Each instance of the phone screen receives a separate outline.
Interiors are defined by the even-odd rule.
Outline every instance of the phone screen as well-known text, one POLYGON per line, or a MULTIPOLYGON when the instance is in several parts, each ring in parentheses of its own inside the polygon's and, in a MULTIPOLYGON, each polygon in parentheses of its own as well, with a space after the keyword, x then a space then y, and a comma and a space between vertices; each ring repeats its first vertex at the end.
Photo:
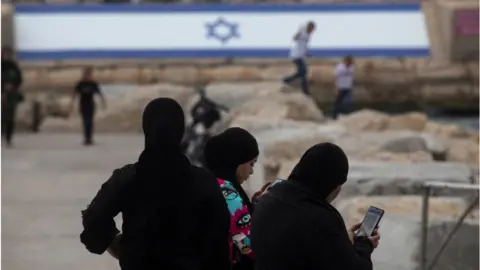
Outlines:
POLYGON ((371 236, 381 219, 383 215, 384 211, 381 209, 374 207, 370 207, 367 212, 365 216, 361 226, 355 235, 360 236, 371 236))

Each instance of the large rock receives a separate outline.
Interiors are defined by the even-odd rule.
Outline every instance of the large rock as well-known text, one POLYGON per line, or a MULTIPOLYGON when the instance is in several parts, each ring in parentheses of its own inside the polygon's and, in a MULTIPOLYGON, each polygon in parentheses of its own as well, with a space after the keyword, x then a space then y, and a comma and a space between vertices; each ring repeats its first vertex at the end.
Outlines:
MULTIPOLYGON (((250 83, 246 82, 238 83, 220 83, 211 83, 205 86, 206 94, 207 97, 218 104, 228 107, 230 110, 234 111, 234 108, 239 106, 244 103, 254 99, 263 98, 273 94, 273 95, 278 94, 281 87, 281 83, 250 83)), ((186 110, 188 112, 199 101, 200 97, 198 94, 193 94, 189 99, 187 103, 186 110)), ((235 115, 231 113, 223 116, 222 126, 226 128, 235 117, 235 115)), ((188 113, 187 116, 189 118, 188 113)))
POLYGON ((426 125, 428 119, 427 115, 423 113, 413 112, 414 113, 409 113, 392 116, 389 118, 385 129, 392 130, 406 130, 419 131, 423 131, 426 125))
MULTIPOLYGON (((309 128, 293 127, 297 130, 279 129, 283 132, 275 132, 263 133, 260 137, 265 136, 268 140, 266 152, 278 153, 284 151, 303 151, 314 144, 325 141, 333 142, 341 147, 347 154, 350 158, 363 158, 378 153, 389 153, 397 155, 422 152, 428 153, 434 156, 445 154, 446 150, 446 146, 443 142, 428 134, 417 133, 406 131, 399 132, 395 131, 373 132, 366 132, 354 133, 346 131, 342 125, 332 123, 327 125, 323 125, 316 128, 309 128)), ((279 156, 271 155, 274 158, 295 158, 291 154, 287 157, 280 155, 279 156)))
MULTIPOLYGON (((369 162, 351 161, 347 183, 343 187, 343 194, 347 196, 350 195, 387 195, 410 194, 421 194, 421 184, 429 181, 442 182, 469 183, 473 180, 473 173, 470 167, 464 164, 447 162, 437 163, 422 163, 418 162, 414 163, 384 162, 369 162)), ((447 190, 443 191, 439 190, 438 194, 455 194, 458 192, 447 190)))
POLYGON ((331 125, 323 125, 309 128, 307 127, 303 128, 290 129, 286 128, 266 131, 258 135, 258 139, 265 143, 265 157, 276 160, 299 158, 306 150, 317 143, 326 142, 332 142, 347 131, 342 126, 333 124, 331 125))
POLYGON ((278 94, 282 88, 282 84, 279 82, 248 82, 226 83, 217 82, 215 83, 211 83, 206 86, 206 92, 207 96, 216 102, 232 108, 240 105, 248 101, 260 98, 264 98, 269 96, 278 94))
POLYGON ((435 136, 443 139, 454 138, 461 137, 459 138, 465 137, 469 135, 467 131, 461 127, 457 125, 453 124, 443 124, 435 122, 427 122, 424 131, 431 134, 435 135, 435 136))
POLYGON ((412 137, 407 137, 395 139, 389 141, 382 146, 381 149, 385 151, 396 153, 407 153, 412 152, 423 151, 427 150, 427 146, 425 141, 422 137, 416 136, 410 136, 412 137))
POLYGON ((277 125, 272 126, 272 122, 265 118, 262 125, 253 125, 249 122, 237 125, 245 128, 254 134, 262 147, 266 158, 263 164, 266 173, 266 177, 265 181, 271 181, 278 177, 287 177, 289 173, 289 167, 285 168, 285 162, 292 160, 294 162, 310 147, 318 143, 328 141, 333 141, 336 137, 340 136, 346 132, 344 127, 339 125, 318 125, 311 122, 304 122, 283 120, 277 125), (287 175, 283 175, 282 172, 287 172, 287 175))
POLYGON ((471 139, 452 139, 448 140, 448 151, 447 149, 446 159, 450 161, 469 163, 478 165, 479 159, 479 143, 475 137, 471 139))
POLYGON ((362 161, 379 161, 392 162, 405 163, 428 162, 434 162, 434 157, 430 153, 423 151, 417 151, 413 152, 403 153, 381 152, 377 152, 362 156, 362 161))
POLYGON ((435 137, 429 134, 403 133, 405 135, 399 134, 398 138, 394 138, 388 141, 380 147, 380 150, 388 152, 397 153, 403 153, 426 152, 431 153, 436 160, 445 160, 445 156, 447 148, 444 142, 439 140, 435 137))
MULTIPOLYGON (((142 114, 145 107, 152 99, 160 97, 170 97, 176 99, 185 109, 188 100, 193 93, 191 89, 186 87, 164 84, 159 84, 155 85, 139 87, 134 89, 129 89, 125 91, 105 91, 108 103, 108 107, 104 109, 100 107, 96 114, 95 121, 95 130, 101 132, 122 132, 141 131, 142 114)), ((77 131, 81 129, 81 121, 78 113, 78 109, 74 109, 70 119, 47 118, 42 128, 43 130, 56 131, 77 131)))
POLYGON ((294 135, 299 134, 306 130, 312 130, 317 128, 318 124, 313 122, 305 121, 296 121, 288 119, 278 119, 262 118, 254 116, 247 115, 245 116, 241 115, 236 117, 229 115, 226 121, 229 127, 240 127, 245 129, 254 134, 259 135, 266 133, 271 133, 275 132, 278 136, 291 138, 293 133, 294 135))
POLYGON ((345 116, 340 117, 338 121, 339 122, 345 125, 348 130, 355 131, 377 131, 384 130, 388 120, 389 115, 374 110, 364 109, 345 116))
MULTIPOLYGON (((418 268, 418 260, 420 244, 420 223, 422 200, 420 196, 388 196, 386 197, 357 197, 345 200, 340 200, 334 203, 343 216, 348 227, 362 220, 369 206, 373 205, 385 209, 385 214, 380 224, 380 230, 381 238, 379 247, 372 253, 372 260, 376 270, 413 270, 418 268)), ((438 265, 434 268, 443 270, 450 269, 478 269, 478 213, 472 212, 444 253, 438 265)), ((459 198, 444 197, 434 198, 430 198, 429 216, 430 220, 428 238, 428 260, 432 259, 434 253, 438 251, 439 245, 451 230, 456 218, 467 208, 465 201, 459 198)))
POLYGON ((382 131, 387 130, 398 131, 402 130, 407 131, 423 132, 431 134, 442 139, 459 137, 463 138, 471 135, 464 129, 457 125, 451 124, 442 124, 434 122, 429 122, 426 114, 417 112, 406 113, 390 116, 389 115, 378 111, 368 109, 364 109, 341 117, 336 121, 346 126, 347 129, 353 132, 364 131, 382 131))
POLYGON ((278 177, 286 177, 291 169, 291 163, 297 161, 306 150, 315 144, 322 142, 332 142, 340 146, 346 153, 350 160, 377 161, 404 163, 414 163, 418 162, 427 163, 445 159, 446 151, 445 144, 432 136, 425 134, 405 131, 401 132, 385 131, 387 132, 367 132, 352 134, 347 132, 343 125, 333 124, 323 125, 316 128, 300 127, 295 128, 273 129, 270 131, 264 130, 257 135, 258 139, 264 142, 265 146, 265 155, 269 160, 268 168, 272 171, 278 171, 278 177))
POLYGON ((261 118, 268 118, 273 120, 286 119, 304 121, 320 122, 324 121, 323 113, 319 110, 314 102, 309 98, 302 94, 298 93, 284 94, 280 93, 275 95, 270 95, 267 97, 253 99, 233 109, 231 113, 234 117, 250 115, 251 116, 255 116, 261 118))
MULTIPOLYGON (((469 166, 459 163, 432 163, 431 160, 419 160, 415 162, 408 160, 408 162, 395 160, 380 160, 370 161, 367 159, 362 159, 362 161, 350 159, 350 164, 348 180, 344 186, 342 192, 344 196, 360 195, 388 195, 411 194, 417 194, 421 193, 421 184, 431 181, 443 182, 470 183, 473 178, 473 172, 469 166)), ((283 159, 279 160, 279 171, 276 177, 283 179, 289 176, 291 171, 300 158, 294 159, 283 159)))
POLYGON ((141 131, 141 124, 142 118, 141 116, 146 105, 152 100, 159 97, 169 97, 177 100, 184 108, 187 101, 192 94, 192 92, 190 88, 165 84, 159 84, 157 85, 140 87, 132 91, 127 91, 123 96, 119 96, 117 102, 110 102, 111 104, 105 111, 99 111, 97 118, 98 131, 141 131))

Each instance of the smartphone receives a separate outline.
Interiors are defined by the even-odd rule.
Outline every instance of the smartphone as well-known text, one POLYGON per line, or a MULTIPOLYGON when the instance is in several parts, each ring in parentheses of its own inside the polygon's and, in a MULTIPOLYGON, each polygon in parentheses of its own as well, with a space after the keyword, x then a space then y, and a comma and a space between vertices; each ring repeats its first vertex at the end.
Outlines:
POLYGON ((356 235, 357 236, 363 236, 367 237, 372 236, 373 232, 377 228, 379 223, 382 218, 385 211, 382 209, 372 206, 370 206, 362 222, 361 227, 357 230, 356 235))
POLYGON ((232 237, 233 239, 234 244, 235 244, 242 254, 247 254, 251 252, 250 244, 250 240, 248 239, 244 233, 239 233, 241 234, 237 234, 232 237))

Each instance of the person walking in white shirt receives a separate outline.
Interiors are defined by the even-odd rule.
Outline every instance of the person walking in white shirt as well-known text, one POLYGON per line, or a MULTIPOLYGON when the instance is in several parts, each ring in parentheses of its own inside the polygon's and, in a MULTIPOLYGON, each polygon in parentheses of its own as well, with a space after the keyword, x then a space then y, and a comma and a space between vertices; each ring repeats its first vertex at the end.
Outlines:
POLYGON ((298 32, 295 35, 293 39, 294 40, 294 44, 290 52, 290 56, 296 66, 296 73, 283 79, 284 83, 289 84, 298 78, 302 79, 301 80, 301 86, 302 90, 306 95, 310 95, 308 87, 307 74, 308 72, 305 60, 308 50, 308 45, 311 35, 315 28, 315 22, 309 21, 306 26, 302 26, 298 32))
POLYGON ((335 73, 336 97, 333 109, 333 113, 332 118, 336 119, 339 113, 348 113, 351 101, 352 89, 353 89, 354 73, 353 57, 349 56, 346 56, 343 61, 336 66, 335 73))

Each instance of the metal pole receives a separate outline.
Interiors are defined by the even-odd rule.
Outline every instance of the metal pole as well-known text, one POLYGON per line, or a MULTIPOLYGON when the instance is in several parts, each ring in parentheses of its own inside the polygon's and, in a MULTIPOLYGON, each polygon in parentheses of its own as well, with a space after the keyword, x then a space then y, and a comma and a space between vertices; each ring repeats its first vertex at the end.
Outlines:
POLYGON ((468 215, 476 206, 478 203, 479 197, 477 194, 477 196, 464 212, 455 225, 453 229, 449 234, 434 257, 431 263, 428 268, 428 270, 432 270, 438 261, 441 255, 451 240, 462 224, 465 219, 468 215))
POLYGON ((429 206, 430 186, 424 186, 424 190, 422 207, 421 226, 421 248, 420 253, 421 251, 420 264, 420 269, 422 270, 426 270, 427 264, 427 251, 428 229, 428 218, 429 206))
POLYGON ((454 189, 465 190, 478 191, 479 189, 478 183, 477 185, 468 184, 456 183, 435 182, 434 182, 428 182, 424 184, 424 187, 428 186, 429 187, 439 189, 454 189))

